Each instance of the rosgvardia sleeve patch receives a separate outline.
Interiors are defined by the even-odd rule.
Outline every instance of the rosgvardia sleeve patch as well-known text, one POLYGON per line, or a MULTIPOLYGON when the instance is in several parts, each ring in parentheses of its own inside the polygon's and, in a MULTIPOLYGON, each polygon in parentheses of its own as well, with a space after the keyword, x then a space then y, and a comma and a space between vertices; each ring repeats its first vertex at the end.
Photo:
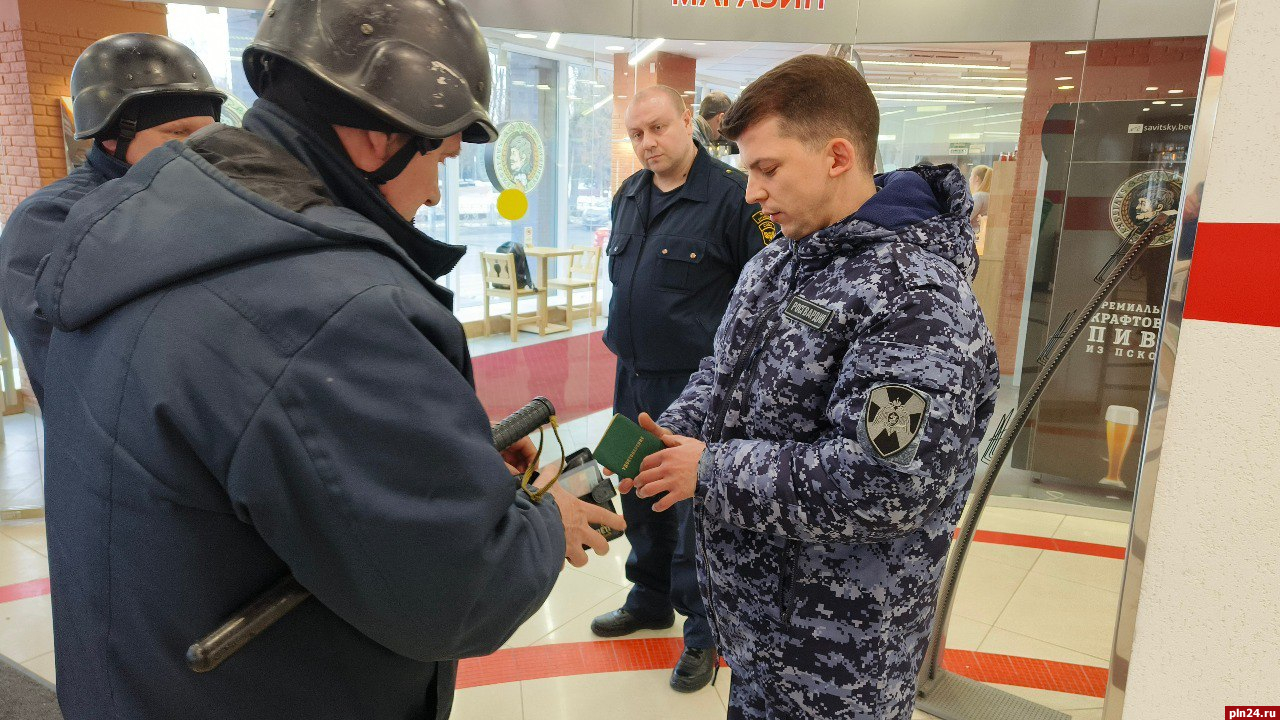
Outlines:
POLYGON ((915 458, 927 423, 931 401, 930 395, 922 389, 901 384, 885 383, 870 388, 858 429, 859 439, 866 451, 883 460, 899 466, 909 465, 915 458))

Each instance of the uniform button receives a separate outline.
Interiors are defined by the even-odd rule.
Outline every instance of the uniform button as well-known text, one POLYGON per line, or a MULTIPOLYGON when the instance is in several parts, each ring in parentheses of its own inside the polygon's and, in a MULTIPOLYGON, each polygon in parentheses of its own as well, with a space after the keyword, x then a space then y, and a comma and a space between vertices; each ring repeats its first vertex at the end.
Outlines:
POLYGON ((695 259, 697 258, 697 254, 695 253, 691 253, 690 256, 691 259, 695 259))
POLYGON ((669 253, 668 249, 662 249, 661 254, 665 255, 669 253))

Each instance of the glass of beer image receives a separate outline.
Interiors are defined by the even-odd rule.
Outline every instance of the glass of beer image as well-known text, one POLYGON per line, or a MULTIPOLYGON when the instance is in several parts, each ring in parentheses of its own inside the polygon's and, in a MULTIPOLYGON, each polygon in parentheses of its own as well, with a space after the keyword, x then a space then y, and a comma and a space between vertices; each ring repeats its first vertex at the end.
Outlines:
POLYGON ((1099 484, 1123 488, 1127 486, 1121 478, 1121 471, 1139 423, 1140 413, 1136 408, 1111 404, 1106 411, 1106 432, 1108 455, 1108 472, 1099 484))

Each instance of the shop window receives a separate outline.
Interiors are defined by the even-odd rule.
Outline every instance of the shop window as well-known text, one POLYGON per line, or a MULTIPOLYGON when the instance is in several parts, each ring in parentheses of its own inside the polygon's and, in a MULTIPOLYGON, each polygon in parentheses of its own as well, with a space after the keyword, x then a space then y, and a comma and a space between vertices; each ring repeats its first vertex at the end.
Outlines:
MULTIPOLYGON (((1121 242, 1123 221, 1110 216, 1120 187, 1147 170, 1177 174, 1185 156, 1203 46, 1203 38, 1085 42, 1048 42, 858 47, 859 59, 881 106, 878 169, 890 171, 923 163, 955 165, 974 180, 982 211, 972 217, 982 262, 973 287, 995 337, 1006 377, 1001 398, 1002 411, 1015 405, 1065 318, 1088 297, 1094 277, 1121 242)), ((499 128, 519 123, 536 143, 521 142, 511 155, 523 165, 499 179, 491 146, 465 145, 460 157, 446 166, 442 206, 419 210, 415 224, 434 238, 468 247, 468 254, 443 282, 455 292, 455 311, 463 322, 479 320, 482 295, 478 255, 510 241, 547 247, 601 246, 609 235, 611 193, 637 167, 620 120, 633 91, 662 77, 680 86, 692 108, 712 89, 735 96, 756 76, 792 55, 828 51, 828 47, 777 43, 669 42, 648 62, 633 67, 626 59, 642 42, 631 39, 566 35, 551 43, 545 34, 485 28, 494 75, 490 112, 499 128), (526 215, 511 221, 498 213, 497 194, 513 182, 524 185, 529 201, 526 215)), ((1125 453, 1117 481, 1107 462, 1106 417, 1111 406, 1132 409, 1109 414, 1145 417, 1144 393, 1149 380, 1155 313, 1130 313, 1153 327, 1107 325, 1076 350, 1019 445, 996 494, 1127 508, 1138 460, 1132 447, 1125 453), (1108 398, 1117 383, 1128 388, 1124 399, 1108 398), (1093 365, 1074 356, 1096 350, 1093 365)), ((170 32, 197 49, 220 83, 246 102, 253 101, 238 59, 261 19, 261 12, 170 5, 170 32)), ((1162 304, 1165 257, 1157 248, 1146 263, 1144 286, 1116 301, 1150 310, 1162 304)), ((1160 199, 1182 191, 1175 181, 1147 199, 1165 213, 1177 213, 1160 199)), ((607 306, 609 279, 602 269, 600 298, 607 306)), ((554 261, 548 275, 562 271, 554 261)))
POLYGON ((562 88, 559 61, 501 49, 490 55, 495 74, 490 114, 499 131, 519 122, 519 133, 501 158, 495 156, 496 145, 465 144, 458 160, 457 184, 445 189, 458 214, 457 230, 448 241, 468 247, 468 255, 446 281, 455 292, 455 311, 468 318, 475 315, 466 311, 479 306, 482 299, 481 269, 477 258, 480 252, 492 252, 505 242, 550 246, 562 245, 557 223, 557 187, 561 170, 556 160, 562 138, 558 126, 558 109, 566 90, 562 88), (523 190, 529 199, 526 216, 514 221, 502 218, 497 209, 498 193, 509 186, 523 190))

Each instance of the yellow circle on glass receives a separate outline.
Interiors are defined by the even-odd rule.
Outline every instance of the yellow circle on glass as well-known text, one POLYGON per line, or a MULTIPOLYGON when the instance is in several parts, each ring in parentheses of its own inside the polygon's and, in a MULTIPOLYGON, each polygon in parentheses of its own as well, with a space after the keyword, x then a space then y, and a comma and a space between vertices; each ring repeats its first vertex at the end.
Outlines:
POLYGON ((527 195, 521 189, 507 189, 500 193, 497 199, 497 208, 500 216, 510 221, 518 221, 526 215, 529 205, 527 195))

